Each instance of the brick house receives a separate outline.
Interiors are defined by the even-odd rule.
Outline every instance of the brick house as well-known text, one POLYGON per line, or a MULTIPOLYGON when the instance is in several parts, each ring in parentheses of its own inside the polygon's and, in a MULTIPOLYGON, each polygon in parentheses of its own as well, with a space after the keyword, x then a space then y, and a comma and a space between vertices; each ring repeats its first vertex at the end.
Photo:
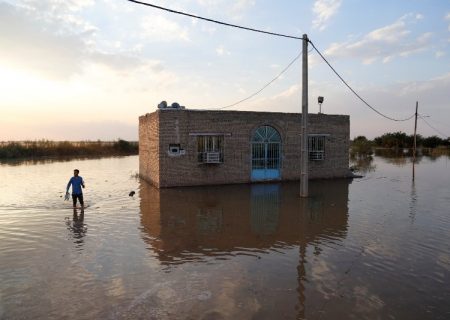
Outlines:
MULTIPOLYGON (((268 112, 192 110, 177 106, 159 108, 155 112, 139 117, 139 173, 142 178, 159 188, 182 186, 228 184, 283 180, 300 180, 301 114, 291 113, 268 112)), ((309 179, 345 177, 349 176, 348 156, 350 123, 347 115, 308 114, 309 172, 309 179)))

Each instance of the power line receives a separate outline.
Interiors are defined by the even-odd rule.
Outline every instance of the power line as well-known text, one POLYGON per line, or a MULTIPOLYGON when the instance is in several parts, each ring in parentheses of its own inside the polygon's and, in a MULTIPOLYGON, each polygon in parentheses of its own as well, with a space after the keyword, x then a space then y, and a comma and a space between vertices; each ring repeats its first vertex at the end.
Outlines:
POLYGON ((450 136, 445 134, 433 126, 420 115, 419 116, 429 127, 433 129, 439 134, 445 138, 446 138, 450 137, 450 136))
MULTIPOLYGON (((270 32, 252 28, 236 25, 216 20, 195 15, 192 14, 174 10, 167 8, 144 2, 133 0, 127 0, 127 1, 146 6, 166 11, 172 13, 178 14, 194 18, 227 26, 257 32, 271 35, 276 36, 289 38, 299 40, 303 40, 303 38, 299 37, 282 34, 270 32)), ((257 91, 249 96, 234 103, 229 105, 218 108, 213 108, 219 110, 231 107, 239 104, 252 98, 261 92, 270 85, 274 82, 285 72, 290 68, 295 61, 299 59, 302 53, 298 54, 277 76, 257 91)), ((311 49, 308 53, 312 51, 311 49)))
POLYGON ((234 106, 239 104, 252 98, 261 92, 274 82, 292 66, 296 60, 297 60, 301 57, 302 53, 301 51, 281 72, 274 78, 266 84, 261 88, 249 96, 234 103, 229 105, 217 108, 219 110, 220 110, 234 106))
POLYGON ((166 11, 168 12, 186 16, 206 21, 227 26, 246 30, 275 36, 282 37, 299 40, 304 39, 301 37, 294 36, 283 34, 277 33, 256 29, 228 23, 216 20, 195 15, 192 14, 174 10, 167 8, 144 2, 133 0, 125 0, 127 1, 146 6, 166 11))
POLYGON ((309 42, 315 50, 325 62, 338 77, 350 90, 353 93, 367 106, 375 112, 385 118, 390 120, 399 122, 402 121, 407 121, 411 119, 416 115, 414 114, 407 118, 403 119, 396 119, 388 116, 382 113, 373 107, 355 91, 341 76, 331 65, 321 53, 314 45, 309 39, 309 42))
MULTIPOLYGON (((134 3, 177 14, 210 22, 222 25, 241 29, 275 36, 282 37, 299 40, 305 40, 301 37, 283 34, 266 31, 238 25, 228 23, 208 18, 203 17, 196 15, 159 6, 150 3, 134 0, 127 0, 127 1, 134 3)), ((312 41, 308 40, 311 44, 315 50, 326 63, 344 84, 367 106, 375 112, 385 118, 390 120, 399 122, 402 121, 407 121, 411 119, 416 115, 414 114, 407 118, 401 119, 396 119, 388 116, 382 113, 373 107, 354 90, 331 65, 321 53, 315 46, 312 41)), ((280 76, 285 71, 289 68, 292 63, 300 57, 298 55, 288 66, 283 72, 265 86, 261 89, 249 97, 246 98, 231 105, 226 106, 218 109, 227 108, 233 106, 249 99, 263 90, 280 76)))
POLYGON ((430 118, 429 120, 433 120, 431 121, 433 122, 440 125, 440 126, 444 127, 449 128, 448 126, 448 122, 447 124, 437 120, 436 119, 429 116, 426 116, 430 118))

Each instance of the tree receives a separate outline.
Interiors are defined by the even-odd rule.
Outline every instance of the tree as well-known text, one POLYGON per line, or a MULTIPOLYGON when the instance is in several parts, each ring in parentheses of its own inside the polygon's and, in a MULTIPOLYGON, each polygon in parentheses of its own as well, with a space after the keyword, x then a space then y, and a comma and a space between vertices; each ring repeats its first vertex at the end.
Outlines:
POLYGON ((445 143, 446 142, 437 136, 435 134, 434 136, 428 137, 423 140, 423 146, 427 148, 435 148, 441 145, 444 145, 445 143))
POLYGON ((369 156, 373 154, 372 148, 373 144, 373 143, 364 136, 356 136, 358 137, 354 138, 351 144, 351 156, 355 156, 357 155, 360 157, 369 156))

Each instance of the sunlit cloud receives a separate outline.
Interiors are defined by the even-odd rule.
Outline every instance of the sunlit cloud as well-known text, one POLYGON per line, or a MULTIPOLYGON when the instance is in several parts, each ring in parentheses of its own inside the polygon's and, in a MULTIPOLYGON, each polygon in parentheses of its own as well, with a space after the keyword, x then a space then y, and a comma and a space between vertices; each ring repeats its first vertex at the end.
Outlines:
POLYGON ((313 21, 313 28, 319 29, 321 31, 325 29, 328 25, 329 20, 335 15, 336 15, 342 3, 342 0, 316 0, 312 10, 316 17, 313 21))
POLYGON ((97 30, 97 28, 88 21, 81 17, 80 12, 85 9, 94 5, 96 3, 92 0, 70 0, 66 1, 54 0, 48 0, 44 1, 36 0, 23 0, 17 2, 17 7, 25 11, 32 16, 33 19, 48 25, 48 28, 53 30, 58 33, 64 33, 70 31, 84 32, 97 30))
POLYGON ((27 140, 46 139, 59 141, 70 140, 74 141, 87 140, 107 140, 116 139, 137 140, 137 127, 134 122, 110 121, 87 121, 79 119, 79 115, 74 115, 73 117, 78 121, 72 121, 68 118, 57 121, 46 121, 38 118, 34 121, 26 122, 26 125, 19 131, 15 130, 14 125, 10 123, 2 123, 0 130, 0 138, 5 141, 14 140, 27 140))
MULTIPOLYGON (((74 21, 52 20, 49 16, 45 23, 36 15, 31 15, 28 9, 17 7, 4 3, 0 3, 0 48, 8 48, 8 50, 0 50, 0 65, 12 67, 29 72, 33 72, 37 75, 56 80, 67 80, 77 74, 82 74, 89 64, 102 64, 119 72, 123 72, 145 68, 153 73, 162 72, 162 64, 158 61, 138 57, 133 55, 133 51, 139 53, 142 49, 142 45, 137 44, 127 53, 120 53, 122 45, 120 41, 111 42, 112 53, 99 50, 87 40, 92 39, 92 33, 83 31, 76 33, 69 30, 74 21), (65 32, 55 31, 49 26, 57 26, 57 30, 66 30, 65 32)), ((89 1, 74 1, 68 6, 73 10, 89 4, 89 1)), ((170 30, 179 31, 176 27, 170 30)))
MULTIPOLYGON (((81 70, 82 57, 87 47, 85 39, 90 36, 86 33, 73 33, 69 32, 57 34, 44 28, 40 20, 35 18, 27 9, 16 8, 6 3, 0 3, 0 48, 9 48, 6 50, 0 50, 0 64, 6 64, 22 69, 29 69, 41 74, 58 78, 67 78, 81 70)), ((48 26, 56 25, 53 23, 48 26)))
POLYGON ((450 86, 450 73, 446 73, 438 77, 433 78, 426 81, 416 81, 408 83, 401 85, 400 90, 398 90, 398 94, 404 96, 412 94, 422 93, 426 93, 431 91, 437 96, 443 96, 450 86))
POLYGON ((361 37, 358 41, 351 40, 339 43, 332 43, 328 49, 324 52, 327 56, 347 58, 360 58, 363 64, 371 64, 377 61, 381 61, 385 63, 391 62, 395 57, 407 57, 416 53, 428 50, 433 36, 432 32, 427 32, 419 35, 415 39, 411 37, 411 30, 408 29, 408 24, 417 21, 417 17, 411 20, 411 15, 405 15, 398 20, 391 24, 374 30, 361 37))
POLYGON ((292 84, 289 88, 279 93, 272 97, 271 96, 271 100, 277 100, 281 98, 289 98, 295 95, 298 95, 301 89, 301 85, 297 84, 293 85, 292 84))
MULTIPOLYGON (((115 130, 106 129, 107 124, 113 126, 118 119, 131 127, 135 126, 139 115, 153 111, 161 100, 176 101, 190 108, 219 107, 236 102, 252 94, 280 72, 286 52, 296 49, 271 37, 250 37, 251 33, 243 33, 203 21, 174 15, 124 1, 104 0, 44 0, 0 0, 0 107, 2 114, 0 121, 0 140, 11 137, 16 133, 18 138, 57 138, 58 129, 51 123, 67 124, 67 128, 81 116, 85 132, 91 132, 91 139, 104 137, 101 132, 87 127, 99 125, 115 139, 115 130), (18 130, 22 127, 31 127, 36 130, 18 130), (41 125, 32 126, 33 120, 41 125)), ((322 38, 316 45, 335 61, 341 59, 352 59, 364 64, 385 63, 392 67, 392 75, 373 74, 374 81, 366 79, 373 76, 362 72, 373 68, 344 68, 347 61, 342 61, 345 78, 358 79, 358 89, 374 104, 380 103, 383 111, 390 111, 384 104, 400 105, 411 97, 430 101, 430 115, 438 107, 444 117, 448 115, 448 106, 437 100, 448 101, 448 78, 427 80, 422 78, 436 76, 440 71, 435 65, 447 66, 450 13, 441 10, 436 16, 441 18, 440 30, 430 23, 431 12, 425 17, 420 13, 397 12, 399 19, 390 21, 380 17, 382 24, 362 33, 346 38, 333 37, 334 45, 322 38), (400 86, 397 82, 407 77, 396 62, 402 60, 406 62, 410 57, 418 60, 411 74, 419 76, 400 86), (419 60, 426 57, 418 53, 429 51, 428 60, 419 60), (381 81, 385 83, 376 88, 370 86, 381 81), (389 85, 388 81, 396 82, 397 86, 389 85), (390 97, 381 99, 382 94, 390 97), (427 61, 434 63, 428 67, 427 61)), ((271 26, 265 26, 260 19, 276 5, 276 9, 285 10, 284 6, 248 0, 230 2, 225 0, 182 0, 171 3, 166 0, 155 0, 155 4, 190 13, 243 25, 266 28, 273 31, 290 33, 291 12, 286 12, 286 19, 267 20, 271 26)), ((300 73, 291 71, 286 73, 256 96, 236 106, 237 110, 300 112, 301 106, 300 73)), ((329 71, 317 53, 311 51, 309 55, 309 67, 313 70, 309 84, 311 97, 322 95, 327 96, 326 112, 350 114, 357 119, 359 104, 338 80, 329 78, 329 71)), ((342 1, 322 0, 293 6, 312 9, 316 32, 327 28, 340 11, 347 10, 342 1)), ((363 122, 353 121, 351 126, 365 135, 363 122)), ((410 110, 393 110, 392 116, 401 117, 410 110)), ((316 103, 311 99, 311 111, 315 111, 316 103)), ((118 130, 129 130, 117 123, 118 130)), ((307 22, 299 28, 305 31, 307 22)))
MULTIPOLYGON (((390 25, 377 29, 367 34, 365 38, 369 41, 383 41, 389 43, 393 43, 403 38, 411 32, 405 29, 406 22, 402 19, 401 19, 390 25)), ((361 46, 365 44, 361 42, 353 46, 361 46)))

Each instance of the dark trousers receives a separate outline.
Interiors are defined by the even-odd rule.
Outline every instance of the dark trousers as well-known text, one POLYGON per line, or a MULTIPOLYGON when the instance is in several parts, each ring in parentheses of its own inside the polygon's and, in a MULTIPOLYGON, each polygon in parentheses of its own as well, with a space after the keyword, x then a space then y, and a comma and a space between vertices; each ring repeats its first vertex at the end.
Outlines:
POLYGON ((75 207, 77 203, 77 198, 82 206, 84 205, 83 194, 72 194, 73 204, 74 208, 75 207))

